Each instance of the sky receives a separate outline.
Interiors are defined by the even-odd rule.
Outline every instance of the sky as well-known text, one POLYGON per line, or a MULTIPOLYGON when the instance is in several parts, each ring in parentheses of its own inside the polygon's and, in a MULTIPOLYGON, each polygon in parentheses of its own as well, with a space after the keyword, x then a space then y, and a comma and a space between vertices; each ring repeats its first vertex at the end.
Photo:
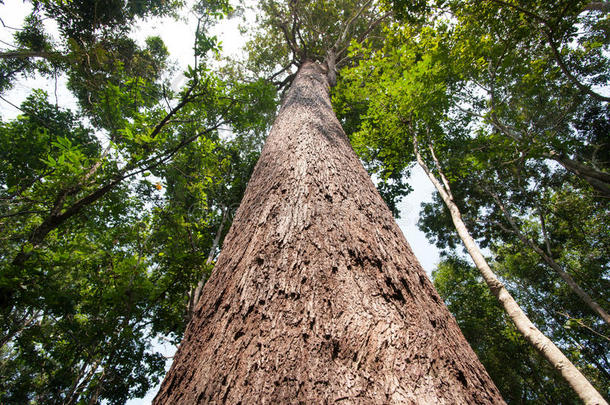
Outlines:
MULTIPOLYGON (((427 241, 424 234, 417 227, 421 202, 431 202, 434 188, 420 167, 414 167, 409 182, 414 190, 399 203, 400 217, 397 222, 420 263, 429 275, 439 261, 439 250, 427 241)), ((175 75, 170 80, 175 90, 185 83, 184 76, 179 72, 194 61, 192 54, 196 24, 195 18, 190 18, 186 21, 177 21, 167 18, 139 22, 133 29, 134 34, 143 45, 145 37, 157 35, 162 38, 170 52, 171 58, 176 61, 178 68, 175 75)), ((0 115, 3 119, 14 118, 20 111, 11 105, 19 105, 32 90, 39 88, 44 89, 60 106, 75 108, 74 98, 65 87, 65 81, 60 78, 55 86, 55 81, 38 77, 19 81, 11 91, 1 95, 0 104, 0 115)), ((239 19, 231 19, 222 22, 211 31, 222 42, 223 56, 238 55, 245 40, 238 29, 239 19)), ((0 17, 6 26, 19 27, 30 8, 29 3, 25 3, 21 0, 4 0, 4 5, 0 4, 0 17)), ((14 30, 4 26, 0 28, 0 48, 7 49, 6 42, 10 43, 14 30)), ((145 398, 129 401, 128 405, 149 405, 159 387, 155 387, 145 398)), ((176 349, 166 343, 160 342, 158 348, 167 356, 171 356, 176 349)))

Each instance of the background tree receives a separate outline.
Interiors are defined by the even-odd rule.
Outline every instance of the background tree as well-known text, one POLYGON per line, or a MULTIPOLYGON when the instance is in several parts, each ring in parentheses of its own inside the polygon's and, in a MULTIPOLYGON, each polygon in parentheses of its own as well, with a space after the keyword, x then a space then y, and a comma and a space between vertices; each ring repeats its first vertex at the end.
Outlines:
MULTIPOLYGON (((413 160, 407 134, 420 133, 423 139, 433 140, 434 147, 466 224, 483 246, 496 246, 507 240, 512 241, 498 258, 538 256, 538 269, 529 262, 513 263, 522 275, 527 273, 539 280, 545 279, 551 292, 558 286, 566 291, 566 284, 556 284, 557 265, 599 302, 608 302, 602 291, 607 267, 607 253, 598 255, 581 245, 583 262, 566 260, 579 242, 556 243, 553 234, 562 227, 580 223, 565 210, 560 221, 554 214, 559 199, 561 205, 575 203, 593 218, 605 215, 606 202, 598 188, 571 170, 548 163, 548 149, 560 150, 572 159, 579 150, 594 150, 588 145, 594 137, 578 129, 581 115, 589 107, 582 107, 581 100, 594 105, 600 101, 577 86, 563 72, 545 41, 535 46, 530 43, 528 22, 514 13, 514 8, 493 3, 489 8, 467 3, 449 3, 456 19, 451 21, 431 17, 419 27, 397 27, 387 46, 377 52, 355 47, 364 57, 359 67, 342 75, 349 80, 345 89, 341 83, 335 101, 341 111, 350 111, 353 104, 364 98, 368 107, 361 115, 361 129, 351 136, 361 156, 381 172, 403 171, 413 160), (490 192, 498 194, 492 190, 502 190, 501 200, 512 201, 517 214, 539 223, 525 222, 520 230, 513 228, 490 192), (550 224, 558 219, 563 225, 550 224), (511 124, 500 122, 500 116, 511 124), (549 280, 549 271, 556 271, 549 280)), ((434 205, 426 206, 421 224, 437 241, 438 247, 457 246, 447 208, 437 199, 434 205)), ((572 318, 564 309, 578 307, 579 315, 573 314, 574 324, 586 313, 590 321, 582 323, 592 339, 605 346, 603 318, 605 310, 583 309, 572 287, 566 306, 554 309, 572 318)), ((599 20, 569 8, 557 11, 561 28, 574 33, 572 25, 582 17, 584 33, 576 37, 584 49, 572 48, 576 54, 587 54, 586 43, 600 27, 599 20)), ((603 78, 608 61, 594 49, 589 58, 574 59, 587 65, 586 76, 603 78)), ((599 357, 589 356, 589 365, 582 364, 590 379, 603 387, 607 367, 599 357)), ((607 232, 586 227, 573 235, 575 241, 590 238, 588 243, 604 243, 607 232)), ((565 339, 553 334, 549 329, 564 330, 560 322, 557 329, 544 327, 579 364, 576 348, 582 335, 564 346, 565 339)), ((542 325, 548 322, 548 312, 545 318, 534 315, 536 309, 543 313, 540 297, 552 298, 546 294, 537 296, 528 313, 542 325)), ((522 284, 523 295, 532 285, 522 284)), ((550 8, 541 8, 549 15, 554 15, 550 8)))
POLYGON ((528 403, 577 403, 579 399, 561 377, 523 338, 508 318, 505 312, 490 293, 476 268, 456 256, 448 256, 442 260, 432 275, 435 287, 439 292, 458 321, 461 330, 503 395, 507 403, 523 404, 528 403))

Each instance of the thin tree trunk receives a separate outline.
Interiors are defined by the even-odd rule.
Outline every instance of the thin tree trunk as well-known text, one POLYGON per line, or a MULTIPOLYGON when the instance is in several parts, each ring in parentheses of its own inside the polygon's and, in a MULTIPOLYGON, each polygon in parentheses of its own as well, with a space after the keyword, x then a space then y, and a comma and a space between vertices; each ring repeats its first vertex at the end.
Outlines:
POLYGON ((550 254, 545 253, 540 247, 522 233, 519 227, 510 213, 504 205, 497 194, 489 192, 502 212, 516 235, 525 245, 530 247, 535 252, 562 278, 573 292, 594 312, 599 315, 606 324, 610 325, 610 315, 586 292, 579 285, 572 277, 569 273, 564 270, 553 258, 550 254))
MULTIPOLYGON (((215 256, 220 243, 221 235, 223 231, 225 222, 228 218, 229 211, 229 207, 224 207, 222 211, 222 215, 220 224, 207 257, 205 263, 208 267, 212 262, 215 256)), ((197 285, 193 290, 191 296, 189 300, 189 306, 187 318, 189 320, 191 319, 193 310, 197 305, 201 297, 201 293, 207 277, 207 274, 203 274, 197 285)))
POLYGON ((502 398, 417 261, 389 211, 356 156, 332 110, 324 66, 305 61, 288 92, 245 193, 211 277, 204 286, 200 301, 154 404, 256 404, 283 403, 418 404, 502 404, 502 398))
POLYGON ((533 324, 489 266, 463 221, 459 210, 453 199, 449 185, 431 148, 432 153, 443 184, 440 183, 424 162, 419 152, 416 138, 414 136, 414 147, 417 160, 437 190, 449 210, 455 227, 470 256, 479 270, 494 296, 498 299, 518 330, 526 339, 533 346, 538 350, 565 379, 585 404, 608 404, 590 383, 550 339, 549 339, 533 324))
POLYGON ((28 326, 33 322, 37 320, 40 314, 40 311, 36 311, 32 316, 28 317, 28 313, 25 314, 22 319, 18 323, 19 325, 15 327, 14 326, 8 327, 8 330, 5 335, 0 338, 0 349, 17 335, 19 334, 28 326))

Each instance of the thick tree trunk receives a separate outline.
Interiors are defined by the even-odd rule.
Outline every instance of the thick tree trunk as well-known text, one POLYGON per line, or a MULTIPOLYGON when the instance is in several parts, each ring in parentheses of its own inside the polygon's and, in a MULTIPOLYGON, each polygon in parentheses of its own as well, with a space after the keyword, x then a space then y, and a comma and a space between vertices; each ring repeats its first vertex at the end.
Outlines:
POLYGON ((242 404, 295 403, 428 404, 498 404, 504 401, 414 256, 395 221, 356 156, 331 108, 325 70, 320 64, 308 62, 301 67, 279 113, 230 230, 215 269, 205 287, 199 304, 154 404, 242 404))

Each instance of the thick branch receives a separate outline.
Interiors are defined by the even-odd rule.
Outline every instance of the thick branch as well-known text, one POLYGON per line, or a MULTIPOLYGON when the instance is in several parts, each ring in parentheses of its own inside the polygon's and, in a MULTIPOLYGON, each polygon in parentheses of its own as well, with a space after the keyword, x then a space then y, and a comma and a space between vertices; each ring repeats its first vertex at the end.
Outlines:
POLYGON ((600 1, 598 2, 592 2, 584 6, 583 10, 586 11, 600 11, 604 13, 606 13, 610 12, 610 2, 606 1, 600 1))
POLYGON ((39 51, 29 50, 12 50, 14 51, 0 52, 0 59, 19 58, 25 58, 36 57, 46 59, 53 59, 51 58, 62 56, 62 54, 58 52, 39 51))
POLYGON ((352 24, 369 6, 372 2, 372 0, 367 0, 364 4, 346 23, 344 28, 342 32, 334 44, 331 49, 337 51, 340 45, 343 44, 347 37, 352 24))
MULTIPOLYGON (((366 31, 361 34, 356 41, 358 43, 362 43, 368 36, 378 25, 389 17, 394 13, 390 11, 383 15, 377 19, 370 23, 366 31)), ((337 52, 338 57, 342 57, 349 47, 349 44, 345 44, 343 48, 337 52)), ((343 58, 336 64, 340 66, 345 58, 343 58)))
POLYGON ((554 151, 551 151, 543 154, 544 157, 554 160, 561 164, 564 168, 580 177, 589 183, 594 188, 600 192, 606 197, 610 197, 610 174, 592 168, 576 160, 571 159, 561 154, 554 151))

